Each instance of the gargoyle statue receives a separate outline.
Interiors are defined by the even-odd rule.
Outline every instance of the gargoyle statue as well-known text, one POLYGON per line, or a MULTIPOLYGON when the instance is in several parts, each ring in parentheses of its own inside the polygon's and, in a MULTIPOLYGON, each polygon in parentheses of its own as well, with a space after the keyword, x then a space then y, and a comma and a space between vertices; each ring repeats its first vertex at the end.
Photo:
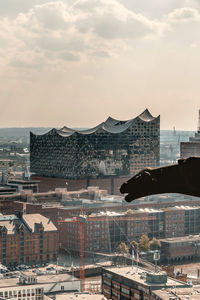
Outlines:
POLYGON ((129 180, 121 185, 120 190, 121 194, 126 194, 125 199, 128 203, 138 198, 146 196, 155 194, 170 193, 177 193, 200 197, 200 157, 190 157, 185 159, 179 159, 177 164, 167 166, 153 169, 149 168, 145 169, 141 171, 129 180))

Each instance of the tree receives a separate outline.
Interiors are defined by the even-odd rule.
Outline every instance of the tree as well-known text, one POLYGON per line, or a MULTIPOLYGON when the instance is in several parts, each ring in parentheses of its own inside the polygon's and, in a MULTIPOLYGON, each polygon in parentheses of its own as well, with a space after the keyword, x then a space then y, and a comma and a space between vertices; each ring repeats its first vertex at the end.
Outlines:
POLYGON ((125 244, 127 243, 121 242, 118 246, 117 248, 118 252, 123 253, 121 254, 125 254, 129 253, 129 247, 125 244))
POLYGON ((134 240, 132 241, 131 242, 131 247, 136 251, 137 251, 139 243, 134 240))
POLYGON ((150 241, 147 235, 143 234, 145 235, 142 235, 139 241, 139 247, 141 251, 149 251, 150 249, 150 241))
POLYGON ((161 244, 159 240, 155 238, 153 238, 150 242, 150 246, 151 250, 159 250, 157 249, 161 248, 161 244))

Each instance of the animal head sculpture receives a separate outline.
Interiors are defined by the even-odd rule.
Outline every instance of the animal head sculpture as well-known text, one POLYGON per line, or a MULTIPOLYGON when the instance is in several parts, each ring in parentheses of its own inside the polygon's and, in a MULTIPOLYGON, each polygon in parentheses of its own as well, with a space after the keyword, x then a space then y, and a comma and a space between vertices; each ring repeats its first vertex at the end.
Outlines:
POLYGON ((169 193, 178 193, 196 196, 200 197, 200 157, 191 157, 186 159, 180 159, 177 164, 172 165, 155 169, 145 169, 140 172, 134 176, 120 187, 120 192, 123 194, 127 194, 124 199, 128 202, 135 200, 135 199, 150 195, 156 194, 169 193))

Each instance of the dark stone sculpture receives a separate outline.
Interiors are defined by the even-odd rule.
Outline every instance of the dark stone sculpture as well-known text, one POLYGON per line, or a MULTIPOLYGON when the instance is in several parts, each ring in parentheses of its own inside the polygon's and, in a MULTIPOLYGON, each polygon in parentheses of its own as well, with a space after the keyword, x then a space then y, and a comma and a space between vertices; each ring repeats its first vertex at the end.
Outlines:
POLYGON ((171 165, 164 167, 153 169, 148 168, 143 170, 137 174, 129 180, 121 185, 120 190, 121 194, 126 194, 125 199, 128 203, 138 198, 146 196, 155 194, 170 193, 177 193, 200 197, 200 157, 190 157, 186 159, 179 159, 177 164, 171 165))

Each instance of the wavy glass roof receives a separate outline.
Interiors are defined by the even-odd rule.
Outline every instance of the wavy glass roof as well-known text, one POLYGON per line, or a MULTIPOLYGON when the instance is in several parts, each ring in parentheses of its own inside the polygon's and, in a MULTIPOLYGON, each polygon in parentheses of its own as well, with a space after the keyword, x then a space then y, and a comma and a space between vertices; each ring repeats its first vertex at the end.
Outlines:
POLYGON ((126 130, 139 119, 144 122, 150 122, 160 117, 153 117, 147 108, 146 110, 136 117, 132 119, 124 121, 120 120, 117 120, 109 116, 107 120, 92 128, 81 130, 77 130, 64 126, 63 128, 59 129, 55 129, 55 128, 46 133, 47 134, 52 133, 50 132, 55 132, 61 136, 66 137, 70 136, 75 133, 84 135, 91 134, 98 131, 99 130, 104 130, 105 132, 114 133, 120 133, 126 130))

